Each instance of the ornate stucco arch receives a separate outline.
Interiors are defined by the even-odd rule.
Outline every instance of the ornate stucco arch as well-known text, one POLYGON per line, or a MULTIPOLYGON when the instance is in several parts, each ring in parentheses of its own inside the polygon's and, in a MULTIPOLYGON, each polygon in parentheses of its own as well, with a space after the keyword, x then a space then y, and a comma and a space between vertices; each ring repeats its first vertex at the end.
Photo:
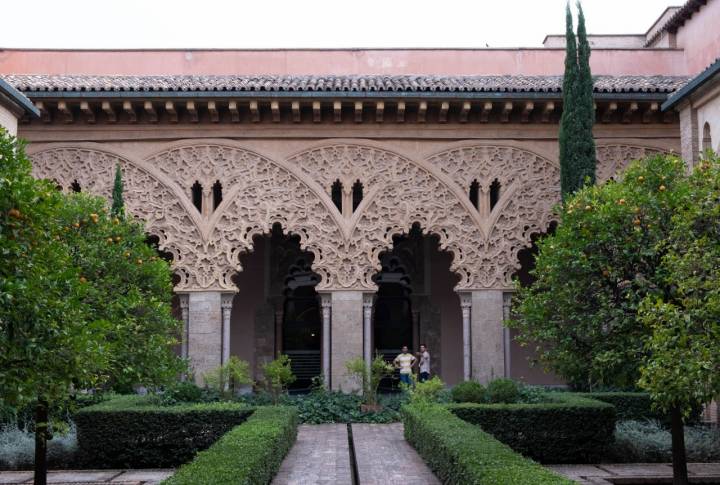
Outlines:
POLYGON ((205 242, 203 250, 215 264, 211 267, 212 277, 219 288, 234 291, 233 274, 242 270, 239 254, 252 251, 254 236, 269 232, 274 224, 279 223, 287 233, 300 236, 300 246, 314 254, 313 268, 322 278, 319 289, 336 289, 338 260, 342 258, 343 236, 339 215, 333 212, 331 200, 314 181, 285 162, 273 160, 228 140, 213 140, 202 142, 180 142, 147 158, 146 162, 161 171, 185 189, 188 195, 191 185, 197 180, 206 190, 217 180, 223 184, 223 201, 213 212, 202 214, 195 210, 202 220, 201 231, 205 242))
POLYGON ((671 153, 663 148, 649 146, 622 144, 609 144, 605 143, 598 145, 596 149, 598 162, 597 167, 597 177, 598 182, 604 182, 624 171, 631 162, 648 156, 663 153, 671 153))
POLYGON ((66 190, 77 180, 83 191, 110 198, 112 190, 116 164, 120 164, 123 172, 125 191, 125 204, 130 213, 145 221, 145 228, 148 233, 158 237, 160 248, 173 254, 173 268, 180 279, 176 289, 185 289, 205 283, 197 256, 200 239, 199 222, 189 210, 190 202, 184 199, 181 191, 169 179, 137 160, 90 144, 70 146, 55 146, 30 153, 34 176, 53 180, 66 190))

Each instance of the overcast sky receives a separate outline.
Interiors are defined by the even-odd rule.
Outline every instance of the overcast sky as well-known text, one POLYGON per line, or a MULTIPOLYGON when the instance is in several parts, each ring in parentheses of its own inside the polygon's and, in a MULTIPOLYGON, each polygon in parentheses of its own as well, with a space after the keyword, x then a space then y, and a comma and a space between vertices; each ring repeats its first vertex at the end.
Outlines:
MULTIPOLYGON (((2 0, 0 48, 302 48, 383 47, 540 47, 546 33, 563 33, 565 0, 195 0, 2 0)), ((589 33, 644 33, 667 6, 683 3, 679 0, 583 0, 589 33)))

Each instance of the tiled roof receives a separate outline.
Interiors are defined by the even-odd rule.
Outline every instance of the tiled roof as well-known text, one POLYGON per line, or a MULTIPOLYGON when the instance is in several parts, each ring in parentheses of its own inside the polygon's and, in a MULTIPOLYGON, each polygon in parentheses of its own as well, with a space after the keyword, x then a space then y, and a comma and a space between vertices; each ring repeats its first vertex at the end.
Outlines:
POLYGON ((7 103, 17 108, 20 112, 24 112, 32 117, 37 117, 41 114, 39 111, 27 97, 11 85, 2 79, 0 79, 0 105, 7 103))
MULTIPOLYGON (((561 93, 562 76, 414 76, 410 75, 394 76, 375 75, 353 76, 209 76, 185 75, 151 76, 39 75, 5 75, 4 80, 31 96, 33 92, 256 92, 381 92, 430 93, 436 92, 461 93, 503 92, 514 93, 561 93)), ((671 93, 688 81, 687 77, 655 76, 595 76, 595 93, 671 93)))
POLYGON ((692 94, 707 83, 712 82, 718 83, 718 79, 716 79, 720 73, 720 58, 717 58, 714 62, 699 74, 691 79, 666 100, 661 107, 663 111, 666 111, 678 104, 681 101, 692 94))

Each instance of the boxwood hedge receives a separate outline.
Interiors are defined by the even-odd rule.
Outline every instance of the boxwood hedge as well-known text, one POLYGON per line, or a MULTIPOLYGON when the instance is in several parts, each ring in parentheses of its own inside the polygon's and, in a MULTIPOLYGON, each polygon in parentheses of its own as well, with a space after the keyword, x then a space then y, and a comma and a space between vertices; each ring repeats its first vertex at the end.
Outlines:
POLYGON ((478 427, 470 424, 453 415, 447 408, 438 405, 404 406, 402 413, 405 438, 419 453, 443 483, 452 484, 485 485, 570 485, 574 482, 560 476, 515 452, 478 427))
POLYGON ((235 403, 212 403, 165 406, 155 405, 151 399, 139 396, 122 396, 102 403, 82 409, 76 413, 74 419, 77 427, 78 455, 84 466, 96 468, 135 468, 174 467, 192 460, 199 451, 207 448, 229 430, 245 421, 254 410, 246 405, 235 403))
POLYGON ((633 420, 656 419, 660 417, 657 413, 652 410, 652 402, 649 394, 641 392, 588 392, 586 393, 578 393, 579 396, 602 401, 611 404, 615 407, 618 420, 633 420))
POLYGON ((592 462, 603 457, 613 442, 616 417, 615 408, 609 404, 568 393, 546 393, 546 402, 534 404, 480 404, 466 403, 449 405, 449 411, 465 421, 477 425, 514 450, 542 463, 585 463, 592 462))
POLYGON ((277 472, 283 459, 295 441, 298 423, 297 410, 292 407, 259 407, 246 422, 227 433, 209 449, 198 454, 194 461, 181 467, 174 476, 163 482, 164 485, 197 485, 236 484, 241 485, 268 484, 277 472))

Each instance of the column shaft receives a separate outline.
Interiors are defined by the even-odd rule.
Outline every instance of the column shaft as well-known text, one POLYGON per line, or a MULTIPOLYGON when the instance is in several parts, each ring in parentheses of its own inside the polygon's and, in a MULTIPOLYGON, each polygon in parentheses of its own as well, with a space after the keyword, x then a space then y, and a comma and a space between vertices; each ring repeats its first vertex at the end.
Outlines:
POLYGON ((328 293, 322 293, 320 296, 321 300, 322 316, 322 355, 323 379, 325 387, 329 389, 331 385, 331 371, 330 360, 331 338, 330 334, 331 328, 331 295, 328 293))
POLYGON ((373 297, 373 293, 365 293, 363 296, 363 358, 369 371, 370 368, 372 359, 373 359, 372 350, 372 317, 373 297))
POLYGON ((226 364, 230 358, 230 338, 231 316, 232 306, 234 295, 233 293, 224 293, 221 298, 222 318, 222 358, 221 363, 226 364))
POLYGON ((488 290, 472 290, 471 323, 472 377, 480 382, 485 383, 495 378, 503 377, 505 373, 503 322, 503 290, 486 289, 488 290))
POLYGON ((472 376, 471 357, 471 307, 472 301, 471 294, 467 293, 461 293, 460 297, 462 317, 463 356, 463 378, 465 381, 470 380, 472 376))

